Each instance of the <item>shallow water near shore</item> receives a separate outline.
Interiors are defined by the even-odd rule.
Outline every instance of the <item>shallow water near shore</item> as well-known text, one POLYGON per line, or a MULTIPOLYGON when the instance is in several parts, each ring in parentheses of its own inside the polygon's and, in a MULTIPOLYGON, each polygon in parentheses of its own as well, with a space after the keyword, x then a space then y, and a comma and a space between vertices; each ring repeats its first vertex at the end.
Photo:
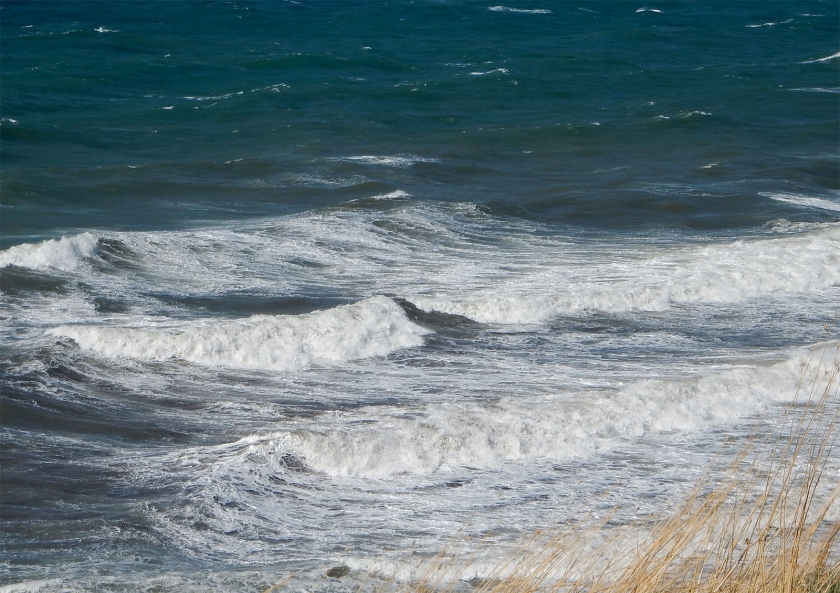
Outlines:
POLYGON ((3 54, 0 207, 0 393, 2 433, 2 591, 260 591, 296 572, 295 590, 335 590, 407 580, 454 539, 483 543, 466 579, 483 577, 530 532, 583 517, 613 514, 615 525, 645 524, 747 440, 778 428, 824 326, 840 308, 839 11, 834 1, 751 5, 424 2, 302 2, 113 3, 5 3, 0 9, 3 54), (325 576, 337 565, 350 568, 340 579, 325 576))

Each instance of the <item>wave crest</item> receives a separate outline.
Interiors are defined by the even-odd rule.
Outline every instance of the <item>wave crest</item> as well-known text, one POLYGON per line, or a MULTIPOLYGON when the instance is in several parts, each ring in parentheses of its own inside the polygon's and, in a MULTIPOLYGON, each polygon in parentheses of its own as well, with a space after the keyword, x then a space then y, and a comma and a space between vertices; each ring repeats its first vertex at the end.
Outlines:
POLYGON ((0 252, 0 267, 6 267, 10 265, 34 269, 41 269, 52 268, 65 271, 76 269, 83 263, 84 259, 95 256, 99 249, 99 242, 97 237, 87 232, 75 236, 63 237, 57 241, 53 239, 33 244, 23 244, 15 246, 0 252))
POLYGON ((255 316, 241 320, 195 322, 180 328, 119 327, 95 325, 66 325, 49 330, 52 335, 71 338, 83 349, 109 357, 162 361, 179 359, 203 365, 282 371, 302 370, 318 364, 333 364, 354 360, 386 355, 398 349, 420 345, 427 330, 411 322, 397 304, 389 298, 378 296, 353 304, 303 315, 255 316))
POLYGON ((250 441, 248 451, 273 459, 279 472, 293 458, 297 466, 333 476, 379 478, 402 474, 426 475, 441 471, 453 471, 463 467, 492 468, 508 462, 586 458, 607 452, 647 435, 673 431, 692 432, 751 415, 766 405, 792 400, 805 371, 804 384, 824 385, 827 374, 814 368, 811 351, 804 348, 785 361, 766 367, 737 367, 696 378, 640 380, 614 392, 581 393, 576 399, 560 394, 536 399, 523 406, 519 398, 504 398, 496 404, 458 403, 432 405, 416 418, 406 418, 404 414, 381 415, 374 425, 353 423, 267 435, 250 441))

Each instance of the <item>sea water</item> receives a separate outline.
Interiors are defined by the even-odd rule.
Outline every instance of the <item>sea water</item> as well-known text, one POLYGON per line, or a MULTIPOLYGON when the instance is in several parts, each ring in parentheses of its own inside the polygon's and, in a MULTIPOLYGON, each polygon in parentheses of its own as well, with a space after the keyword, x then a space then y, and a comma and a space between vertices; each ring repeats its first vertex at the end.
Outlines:
MULTIPOLYGON (((0 334, 2 425, 2 591, 260 591, 294 573, 293 590, 351 590, 366 583, 403 583, 454 542, 480 542, 459 575, 483 578, 533 530, 594 515, 639 522, 663 513, 741 439, 774 431, 825 323, 840 309, 840 8, 832 1, 753 3, 640 2, 310 1, 280 2, 6 2, 2 3, 0 334), (324 576, 335 565, 350 568, 341 580, 324 576)), ((836 459, 826 470, 839 480, 836 459)))

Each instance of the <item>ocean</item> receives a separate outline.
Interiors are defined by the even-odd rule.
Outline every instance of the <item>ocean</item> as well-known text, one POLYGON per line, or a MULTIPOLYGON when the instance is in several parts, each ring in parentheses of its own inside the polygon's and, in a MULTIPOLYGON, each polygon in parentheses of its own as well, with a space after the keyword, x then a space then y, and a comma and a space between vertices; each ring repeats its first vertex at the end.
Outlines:
MULTIPOLYGON (((840 305, 840 7, 836 1, 723 2, 394 0, 372 1, 4 1, 0 7, 2 74, 0 89, 0 456, 0 592, 261 591, 292 575, 277 591, 345 591, 405 585, 450 546, 467 546, 461 585, 485 577, 535 530, 590 516, 630 525, 661 515, 713 466, 735 456, 738 443, 774 430, 797 391, 801 367, 840 305)), ((836 454, 826 474, 840 480, 836 454)))

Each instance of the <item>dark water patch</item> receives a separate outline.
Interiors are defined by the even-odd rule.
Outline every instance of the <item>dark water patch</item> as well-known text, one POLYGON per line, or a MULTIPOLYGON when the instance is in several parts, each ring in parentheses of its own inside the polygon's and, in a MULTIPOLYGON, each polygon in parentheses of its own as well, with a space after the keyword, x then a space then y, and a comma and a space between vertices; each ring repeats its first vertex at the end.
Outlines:
POLYGON ((308 473, 312 471, 306 464, 304 460, 290 453, 286 453, 281 456, 280 461, 285 468, 293 472, 300 473, 308 473))
POLYGON ((437 331, 463 332, 465 330, 476 330, 482 327, 482 324, 463 316, 435 311, 427 312, 419 308, 414 304, 407 300, 402 298, 394 298, 398 305, 402 308, 406 315, 411 321, 437 331))
POLYGON ((390 195, 386 194, 382 196, 370 196, 348 201, 337 206, 336 209, 352 211, 357 210, 388 211, 401 206, 408 202, 411 198, 407 195, 401 194, 396 194, 390 195))
MULTIPOLYGON (((0 410, 4 427, 37 431, 48 430, 53 434, 74 435, 88 435, 117 442, 156 442, 163 443, 192 441, 191 431, 176 428, 177 423, 170 419, 165 424, 161 421, 156 421, 146 406, 135 405, 131 407, 93 397, 86 397, 56 389, 40 387, 41 379, 36 377, 29 379, 18 377, 14 381, 4 378, 0 384, 0 410)), ((51 373, 58 379, 71 382, 76 382, 81 375, 71 370, 58 368, 51 373)))
POLYGON ((518 202, 495 200, 483 206, 494 215, 521 217, 530 220, 612 230, 655 228, 677 228, 712 231, 756 228, 772 219, 765 211, 756 206, 765 200, 756 194, 713 194, 698 189, 694 194, 683 191, 617 189, 609 192, 599 191, 587 192, 562 188, 545 188, 535 192, 546 196, 518 202))
POLYGON ((109 238, 99 238, 97 245, 97 254, 99 258, 118 269, 133 270, 137 270, 141 269, 138 255, 120 240, 109 238))
POLYGON ((292 257, 287 260, 287 263, 297 266, 305 268, 320 269, 325 269, 330 267, 329 264, 326 264, 319 262, 298 257, 292 257))
POLYGON ((393 54, 389 55, 359 48, 354 52, 343 55, 337 55, 330 53, 308 53, 294 52, 281 55, 265 55, 243 62, 242 67, 247 69, 258 70, 270 70, 279 74, 300 72, 302 68, 310 72, 320 70, 327 73, 340 73, 344 76, 355 77, 361 77, 373 75, 380 72, 387 73, 411 73, 416 71, 417 67, 393 54))
POLYGON ((58 363, 50 365, 45 372, 51 378, 73 383, 83 383, 86 379, 85 375, 71 367, 63 364, 58 363))
POLYGON ((300 315, 309 313, 319 310, 328 309, 351 302, 347 298, 331 297, 295 297, 264 295, 234 292, 215 296, 185 296, 157 293, 147 295, 169 305, 181 308, 196 310, 233 317, 244 317, 254 315, 300 315))
POLYGON ((0 292, 10 296, 19 296, 35 292, 45 292, 63 294, 68 292, 68 284, 66 280, 44 272, 14 265, 8 265, 0 269, 0 292))
POLYGON ((131 310, 131 305, 121 300, 99 296, 94 298, 94 305, 97 311, 98 312, 104 314, 125 313, 131 310))

